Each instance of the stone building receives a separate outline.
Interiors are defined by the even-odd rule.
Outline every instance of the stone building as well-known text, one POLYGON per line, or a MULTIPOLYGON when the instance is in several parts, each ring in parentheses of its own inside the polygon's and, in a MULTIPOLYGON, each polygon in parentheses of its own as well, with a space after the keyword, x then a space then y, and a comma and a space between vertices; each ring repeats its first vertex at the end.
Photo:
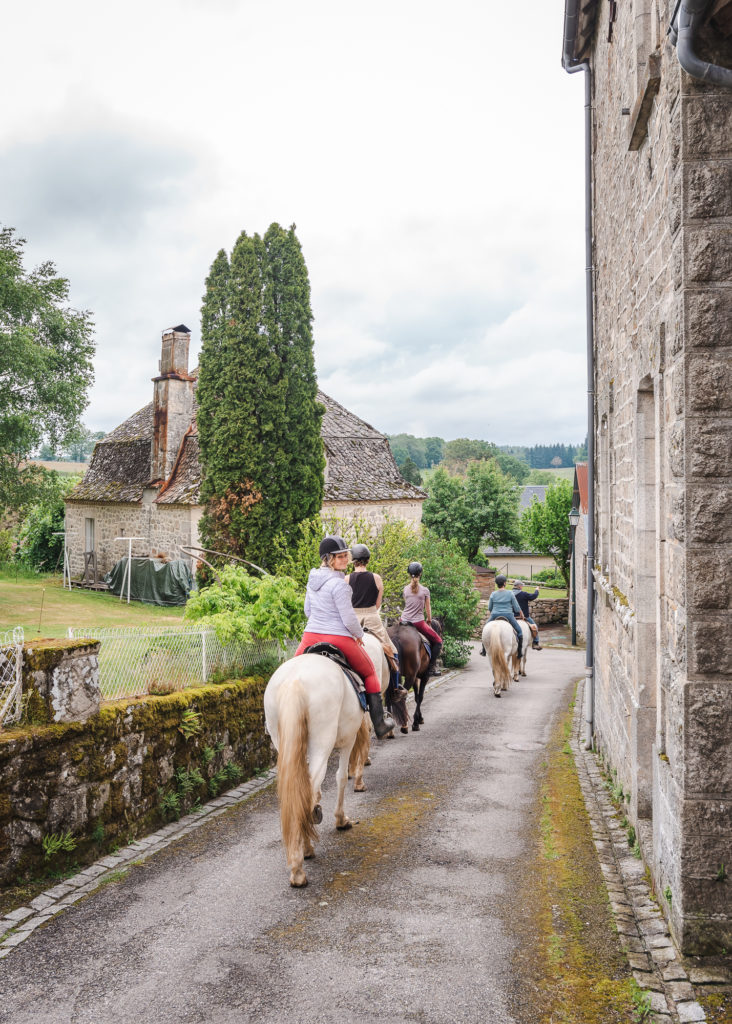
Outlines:
MULTIPOLYGON (((66 536, 73 576, 103 576, 128 550, 124 538, 140 538, 132 543, 132 555, 169 559, 184 557, 180 545, 199 545, 198 526, 203 511, 198 499, 201 475, 195 414, 196 370, 188 371, 190 333, 184 324, 163 333, 159 375, 154 378, 153 400, 96 444, 86 475, 66 500, 66 536)), ((321 430, 326 460, 323 514, 340 517, 358 515, 378 525, 387 514, 419 525, 425 493, 401 477, 385 436, 320 391, 317 398, 326 408, 321 430)))
POLYGON ((594 738, 629 796, 628 816, 637 829, 657 893, 683 951, 703 953, 732 948, 732 883, 728 877, 732 844, 732 544, 732 90, 732 0, 636 0, 632 3, 565 0, 563 64, 570 71, 587 61, 592 104, 591 163, 594 288, 594 525, 594 738), (678 50, 666 31, 673 20, 678 28, 678 50))

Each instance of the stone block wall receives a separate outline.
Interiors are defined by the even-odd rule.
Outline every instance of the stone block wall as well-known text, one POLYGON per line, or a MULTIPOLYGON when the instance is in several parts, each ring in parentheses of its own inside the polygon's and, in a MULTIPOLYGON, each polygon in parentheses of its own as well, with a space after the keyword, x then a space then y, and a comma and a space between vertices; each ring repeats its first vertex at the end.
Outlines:
POLYGON ((98 665, 99 642, 88 640, 40 640, 26 643, 23 649, 22 682, 27 718, 36 724, 85 721, 100 710, 101 694, 98 665))
POLYGON ((406 500, 386 502, 325 502, 320 514, 325 518, 333 516, 340 519, 348 520, 356 518, 361 518, 374 527, 380 527, 386 522, 387 518, 400 519, 412 524, 417 530, 421 524, 422 512, 422 501, 411 501, 406 500))
MULTIPOLYGON (((642 18, 628 5, 611 6, 600 6, 590 60, 593 78, 594 263, 596 270, 596 610, 595 631, 596 737, 630 796, 630 819, 653 833, 652 871, 657 893, 671 889, 672 903, 666 907, 675 937, 686 952, 709 952, 732 944, 732 886, 719 880, 722 848, 732 846, 732 633, 729 629, 732 522, 732 94, 686 76, 663 30, 674 12, 672 0, 652 0, 642 18), (645 95, 658 85, 646 124, 637 118, 645 95)), ((732 39, 710 48, 711 28, 698 42, 701 56, 732 67, 732 39)))
POLYGON ((197 506, 177 505, 157 505, 151 500, 136 504, 111 504, 70 502, 66 503, 66 540, 69 547, 72 576, 81 576, 84 570, 85 530, 85 518, 94 519, 98 571, 100 578, 113 567, 116 562, 127 554, 127 544, 114 539, 121 536, 145 538, 132 544, 132 555, 157 557, 171 559, 185 557, 179 545, 198 545, 198 526, 201 511, 197 506))
MULTIPOLYGON (((70 832, 77 844, 73 857, 80 863, 93 860, 117 841, 125 842, 162 824, 165 819, 161 805, 165 795, 177 792, 176 770, 198 769, 204 781, 195 786, 189 798, 208 799, 211 792, 210 780, 231 761, 238 765, 243 780, 273 764, 273 749, 265 732, 262 700, 266 679, 245 679, 183 691, 169 695, 108 704, 84 723, 25 726, 0 731, 0 883, 6 884, 38 873, 44 865, 42 843, 44 835, 70 832), (187 712, 197 712, 197 729, 187 737, 181 729, 187 712)), ((222 777, 217 788, 223 792, 236 782, 222 777)))

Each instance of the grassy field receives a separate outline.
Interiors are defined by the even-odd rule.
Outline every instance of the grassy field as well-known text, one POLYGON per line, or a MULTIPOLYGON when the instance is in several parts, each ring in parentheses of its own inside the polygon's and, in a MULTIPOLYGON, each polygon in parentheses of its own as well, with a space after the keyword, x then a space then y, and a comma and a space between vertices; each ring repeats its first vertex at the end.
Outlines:
POLYGON ((0 632, 19 626, 24 628, 26 639, 37 637, 64 637, 68 626, 89 627, 163 625, 174 625, 182 619, 184 608, 165 608, 132 601, 129 606, 114 595, 76 589, 69 591, 63 589, 61 575, 26 576, 8 571, 0 571, 0 632))

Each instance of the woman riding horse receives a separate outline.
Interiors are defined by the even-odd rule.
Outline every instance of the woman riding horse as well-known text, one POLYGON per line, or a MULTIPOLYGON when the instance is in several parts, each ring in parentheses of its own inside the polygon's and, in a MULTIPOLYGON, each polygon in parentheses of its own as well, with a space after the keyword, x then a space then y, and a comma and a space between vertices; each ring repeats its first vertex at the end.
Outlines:
POLYGON ((306 590, 305 613, 308 617, 305 632, 294 656, 303 654, 307 647, 319 642, 331 643, 343 653, 351 667, 363 678, 369 712, 377 737, 381 738, 394 728, 394 722, 384 711, 381 699, 381 683, 370 658, 363 648, 364 631, 352 607, 352 592, 343 574, 350 559, 350 551, 340 536, 326 536, 319 545, 321 567, 310 571, 306 590))
POLYGON ((379 610, 382 604, 384 587, 381 576, 368 570, 368 563, 371 557, 369 549, 365 544, 355 544, 351 549, 351 556, 354 566, 353 572, 346 579, 352 591, 353 608, 362 626, 375 635, 382 645, 391 670, 391 682, 395 689, 399 688, 399 669, 397 661, 398 655, 397 649, 387 632, 381 618, 379 610))
POLYGON ((423 570, 421 562, 414 561, 409 563, 408 572, 411 578, 411 582, 403 588, 404 608, 400 620, 403 624, 411 624, 424 636, 428 639, 431 645, 431 653, 427 677, 435 673, 435 666, 442 649, 442 639, 425 620, 431 620, 430 591, 420 581, 423 570))

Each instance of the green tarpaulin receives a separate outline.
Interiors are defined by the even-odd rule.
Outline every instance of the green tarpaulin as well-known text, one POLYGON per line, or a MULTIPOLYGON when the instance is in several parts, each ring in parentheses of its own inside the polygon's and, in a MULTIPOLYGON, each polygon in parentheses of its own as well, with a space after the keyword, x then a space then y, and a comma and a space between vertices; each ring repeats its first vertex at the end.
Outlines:
MULTIPOLYGON (((140 558, 133 557, 131 561, 130 598, 144 602, 159 605, 184 605, 193 586, 193 578, 188 563, 182 559, 166 562, 158 559, 140 558)), ((127 582, 125 578, 125 569, 128 561, 126 557, 116 563, 113 569, 103 578, 115 595, 120 595, 124 584, 124 597, 127 598, 127 582)))

